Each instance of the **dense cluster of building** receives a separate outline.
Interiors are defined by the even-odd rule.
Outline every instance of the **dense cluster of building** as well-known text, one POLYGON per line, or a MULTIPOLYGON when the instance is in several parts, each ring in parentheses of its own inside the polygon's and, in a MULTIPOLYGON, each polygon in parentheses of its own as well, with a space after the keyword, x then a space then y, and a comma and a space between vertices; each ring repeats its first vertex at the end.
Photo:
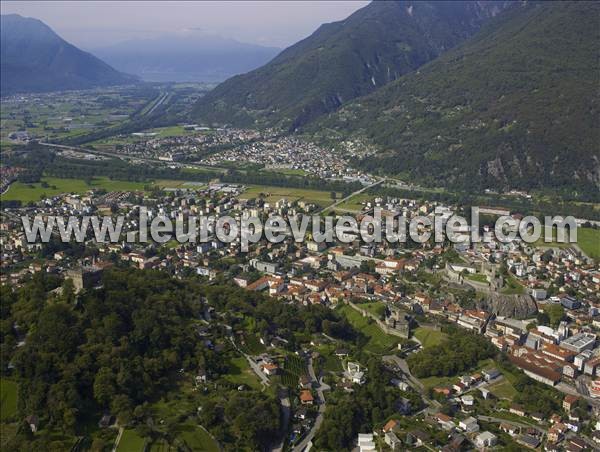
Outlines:
MULTIPOLYGON (((88 237, 85 254, 78 254, 68 245, 41 259, 44 248, 41 244, 27 244, 20 221, 20 215, 76 215, 93 214, 125 216, 124 233, 137 230, 138 212, 144 206, 150 217, 163 216, 174 219, 196 215, 229 215, 237 219, 246 214, 263 218, 276 214, 289 218, 315 211, 316 205, 282 198, 276 201, 245 197, 245 186, 212 182, 206 188, 181 192, 165 192, 156 199, 142 193, 124 192, 101 193, 92 191, 84 195, 65 194, 40 201, 34 206, 4 210, 0 230, 2 249, 2 282, 18 285, 33 271, 57 272, 73 281, 76 292, 96 286, 105 268, 122 261, 142 269, 158 269, 180 276, 196 275, 211 280, 222 278, 250 291, 263 291, 284 303, 317 304, 332 307, 345 304, 371 320, 385 333, 408 341, 416 318, 427 318, 437 322, 448 322, 486 337, 529 377, 549 385, 566 394, 592 401, 600 397, 600 356, 596 331, 600 325, 600 271, 596 263, 574 248, 532 248, 516 240, 507 244, 496 240, 492 228, 483 227, 485 242, 475 243, 406 245, 384 242, 318 243, 309 236, 306 242, 295 242, 291 236, 278 243, 263 241, 251 244, 248 252, 242 252, 239 240, 224 244, 211 234, 205 242, 192 243, 142 244, 119 242, 101 244, 88 237), (447 290, 439 290, 440 286, 480 294, 479 300, 498 300, 515 307, 509 314, 497 306, 466 302, 447 290), (548 314, 558 306, 563 311, 560 321, 554 328, 538 321, 536 314, 548 314), (375 302, 385 307, 379 312, 372 312, 366 307, 375 302), (433 290, 431 281, 436 281, 438 289, 433 290)), ((477 389, 484 393, 489 382, 500 377, 497 369, 489 369, 460 377, 454 384, 437 386, 433 392, 456 401, 469 417, 455 420, 442 413, 429 413, 428 419, 443 430, 460 433, 478 448, 492 447, 498 440, 493 433, 479 430, 470 392, 477 389)), ((379 206, 387 216, 449 216, 456 208, 438 203, 393 198, 376 197, 364 203, 359 218, 379 206)), ((568 432, 577 433, 581 425, 574 416, 556 421, 548 432, 549 444, 573 440, 568 432)), ((526 447, 537 447, 543 441, 539 431, 517 428, 509 423, 502 428, 526 447)), ((352 385, 364 383, 364 372, 348 361, 341 384, 351 389, 352 385)), ((266 378, 277 371, 278 363, 265 356, 255 363, 266 378)), ((390 424, 381 433, 391 448, 396 443, 394 426, 390 424)), ((305 406, 316 402, 312 392, 304 389, 299 402, 305 406)), ((372 441, 366 436, 357 440, 367 451, 372 441)), ((424 440, 416 433, 409 439, 416 445, 424 440)), ((524 413, 533 418, 537 413, 524 413)))

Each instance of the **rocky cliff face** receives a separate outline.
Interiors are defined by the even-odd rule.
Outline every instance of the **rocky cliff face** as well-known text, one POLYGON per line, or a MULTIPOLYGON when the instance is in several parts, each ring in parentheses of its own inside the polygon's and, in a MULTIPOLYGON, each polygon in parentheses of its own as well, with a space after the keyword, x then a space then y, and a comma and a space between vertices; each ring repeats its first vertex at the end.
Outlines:
POLYGON ((518 319, 522 319, 530 317, 537 313, 537 305, 531 296, 525 294, 521 295, 506 295, 494 293, 488 293, 484 299, 478 302, 478 308, 485 311, 494 313, 499 316, 510 317, 518 319))

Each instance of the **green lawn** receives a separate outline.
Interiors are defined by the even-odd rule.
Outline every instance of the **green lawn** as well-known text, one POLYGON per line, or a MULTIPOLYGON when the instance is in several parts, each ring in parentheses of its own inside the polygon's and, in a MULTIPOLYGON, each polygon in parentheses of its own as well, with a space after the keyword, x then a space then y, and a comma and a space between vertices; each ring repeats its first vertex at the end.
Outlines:
POLYGON ((1 201, 18 200, 25 202, 39 201, 45 195, 46 197, 58 195, 64 193, 84 193, 92 189, 104 189, 108 191, 142 191, 145 183, 139 182, 110 180, 109 178, 103 177, 94 178, 89 186, 83 179, 67 179, 51 177, 44 177, 40 183, 27 184, 20 182, 16 182, 12 184, 7 192, 0 197, 1 201), (42 187, 43 182, 47 183, 48 187, 42 187))
POLYGON ((525 293, 525 288, 514 276, 510 275, 505 279, 505 286, 501 292, 508 295, 516 295, 525 293))
POLYGON ((428 389, 439 386, 447 386, 457 382, 459 377, 444 377, 430 376, 432 377, 420 378, 419 381, 428 389))
POLYGON ((258 378, 250 367, 245 357, 240 356, 230 360, 230 369, 228 373, 224 378, 228 381, 236 385, 245 385, 254 389, 260 390, 262 386, 258 378))
POLYGON ((130 429, 126 429, 123 434, 120 440, 117 448, 117 452, 131 452, 144 451, 145 439, 138 435, 136 431, 130 429))
POLYGON ((445 333, 426 327, 418 327, 414 332, 414 337, 420 341, 423 347, 423 348, 434 347, 442 343, 447 337, 445 333))
POLYGON ((166 441, 162 439, 161 439, 154 441, 151 445, 149 451, 152 452, 168 452, 170 451, 170 447, 166 441))
POLYGON ((507 378, 503 378, 501 381, 492 385, 488 386, 489 391, 500 399, 505 399, 512 400, 517 393, 516 389, 513 386, 507 378))
MULTIPOLYGON (((586 228, 579 227, 577 230, 577 245, 590 257, 596 260, 600 260, 600 229, 586 228)), ((553 241, 549 243, 544 241, 544 235, 533 244, 542 247, 552 247, 563 248, 571 246, 569 242, 557 242, 557 234, 555 229, 553 232, 553 241)), ((565 231, 565 235, 568 241, 568 235, 565 231)))
POLYGON ((384 303, 380 302, 369 302, 367 303, 360 303, 356 305, 363 309, 364 309, 370 313, 378 317, 379 317, 385 313, 385 311, 386 307, 384 303))
POLYGON ((339 372, 343 370, 342 365, 340 360, 334 353, 337 347, 336 345, 331 345, 322 345, 317 347, 317 352, 321 355, 319 360, 315 364, 315 369, 321 370, 325 372, 339 372))
POLYGON ((185 442, 188 447, 193 451, 219 452, 220 450, 219 445, 212 438, 202 427, 197 425, 192 422, 187 422, 177 427, 177 432, 179 433, 178 437, 185 442))
POLYGON ((578 232, 577 242, 579 247, 590 257, 596 260, 600 260, 600 229, 584 228, 578 228, 577 234, 578 232))
POLYGON ((385 333, 381 330, 373 320, 362 316, 360 313, 348 305, 340 307, 339 310, 355 328, 364 334, 369 339, 364 349, 370 353, 379 354, 383 354, 389 351, 396 346, 400 340, 399 338, 385 333))
POLYGON ((274 203, 283 198, 287 199, 289 201, 303 201, 315 204, 321 206, 325 206, 332 203, 331 192, 316 190, 285 187, 280 187, 256 185, 250 185, 241 197, 250 199, 257 198, 261 193, 266 195, 266 201, 274 203))
POLYGON ((478 273, 474 274, 468 273, 466 276, 467 279, 477 282, 482 283, 488 283, 486 275, 480 274, 478 273))
POLYGON ((17 411, 17 404, 18 386, 16 382, 4 378, 0 378, 0 421, 4 422, 13 419, 17 411))

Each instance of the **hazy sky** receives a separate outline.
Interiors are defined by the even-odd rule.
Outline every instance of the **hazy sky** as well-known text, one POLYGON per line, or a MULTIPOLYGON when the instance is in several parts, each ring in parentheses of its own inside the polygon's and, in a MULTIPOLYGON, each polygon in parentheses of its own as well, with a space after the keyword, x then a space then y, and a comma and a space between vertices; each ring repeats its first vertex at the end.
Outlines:
POLYGON ((5 1, 0 2, 2 14, 15 13, 40 19, 46 23, 65 39, 78 46, 90 49, 133 38, 151 37, 162 34, 196 29, 212 34, 216 34, 246 42, 283 47, 302 39, 314 31, 320 24, 342 19, 369 2, 365 0, 349 1, 181 1, 5 1))

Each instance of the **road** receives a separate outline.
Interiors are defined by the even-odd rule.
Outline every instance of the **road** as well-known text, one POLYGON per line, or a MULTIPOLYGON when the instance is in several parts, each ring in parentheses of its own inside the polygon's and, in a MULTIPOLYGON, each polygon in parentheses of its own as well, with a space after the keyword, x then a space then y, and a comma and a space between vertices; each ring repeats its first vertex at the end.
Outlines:
POLYGON ((124 430, 124 428, 123 427, 119 427, 118 435, 117 436, 114 445, 112 449, 112 452, 116 452, 119 443, 123 434, 124 430))
POLYGON ((386 181, 386 178, 383 178, 372 184, 364 187, 339 200, 324 208, 317 213, 321 213, 333 208, 355 196, 364 192, 369 189, 381 184, 386 181))
POLYGON ((426 395, 425 388, 421 382, 415 377, 411 374, 408 365, 405 360, 401 358, 396 355, 387 355, 383 356, 383 360, 389 362, 396 364, 402 373, 406 376, 408 384, 415 390, 420 393, 422 397, 429 406, 429 407, 434 409, 435 412, 439 411, 441 405, 438 401, 431 399, 426 395))
POLYGON ((303 452, 310 442, 312 445, 312 440, 321 426, 326 406, 325 398, 323 392, 325 390, 331 389, 329 387, 318 380, 314 372, 312 356, 310 357, 308 363, 308 372, 314 387, 315 384, 318 397, 319 408, 317 417, 311 429, 299 444, 293 448, 293 452, 303 452))
POLYGON ((60 149, 68 150, 114 158, 117 158, 126 161, 132 160, 149 163, 158 163, 162 165, 168 163, 170 166, 175 165, 179 167, 191 167, 201 169, 209 169, 216 172, 223 172, 228 171, 224 168, 185 162, 185 164, 179 163, 162 161, 158 159, 135 156, 124 154, 118 154, 113 152, 103 151, 74 146, 55 144, 54 143, 38 142, 39 145, 60 149))
POLYGON ((150 115, 166 100, 169 95, 169 92, 165 92, 164 94, 158 96, 160 96, 158 99, 150 109, 149 111, 142 115, 145 116, 150 115))
POLYGON ((231 336, 229 339, 236 350, 245 357, 254 373, 258 376, 262 383, 267 386, 270 385, 270 381, 268 378, 252 358, 248 355, 243 352, 237 345, 231 336))
POLYGON ((282 437, 280 442, 276 446, 271 449, 271 452, 282 452, 284 447, 286 437, 288 432, 289 426, 289 422, 291 415, 291 403, 289 398, 287 389, 282 388, 278 391, 278 395, 280 402, 282 410, 282 420, 281 433, 282 437))
POLYGON ((478 414, 477 419, 484 422, 503 423, 514 426, 527 429, 529 428, 533 428, 544 435, 547 433, 544 429, 538 426, 530 424, 518 422, 501 418, 487 416, 479 415, 478 414))

